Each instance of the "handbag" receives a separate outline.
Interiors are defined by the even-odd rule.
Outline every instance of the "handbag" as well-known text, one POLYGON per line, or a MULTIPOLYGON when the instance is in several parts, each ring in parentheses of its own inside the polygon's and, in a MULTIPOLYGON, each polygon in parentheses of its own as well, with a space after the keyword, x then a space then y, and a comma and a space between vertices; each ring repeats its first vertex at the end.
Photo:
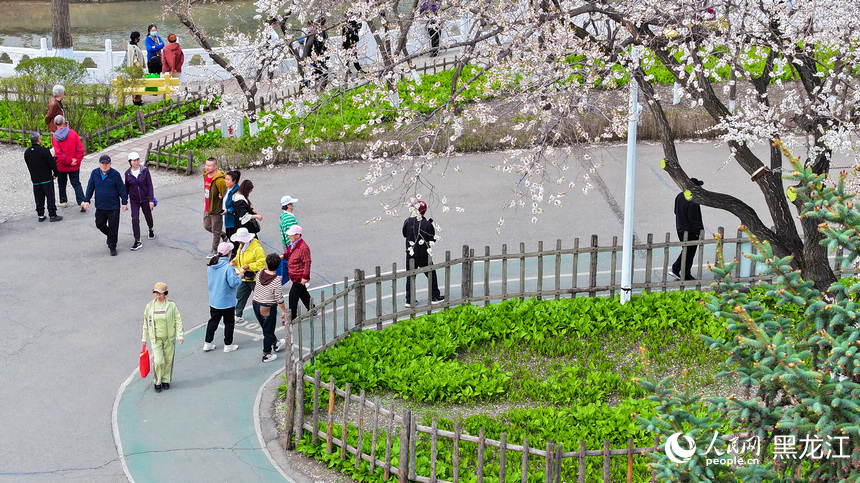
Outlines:
POLYGON ((247 232, 255 234, 260 232, 261 231, 261 227, 258 220, 254 218, 250 219, 245 225, 242 225, 249 231, 247 232))
POLYGON ((142 378, 146 378, 150 371, 150 357, 145 342, 143 345, 140 355, 139 370, 142 378))

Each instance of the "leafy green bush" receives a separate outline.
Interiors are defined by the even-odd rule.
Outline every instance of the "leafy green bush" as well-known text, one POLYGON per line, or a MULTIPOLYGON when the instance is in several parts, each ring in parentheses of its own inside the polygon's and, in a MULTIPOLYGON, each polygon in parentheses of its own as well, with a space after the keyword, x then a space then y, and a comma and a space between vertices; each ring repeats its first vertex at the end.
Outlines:
POLYGON ((29 77, 44 88, 50 92, 50 88, 54 85, 59 84, 66 86, 67 88, 78 84, 82 84, 87 73, 86 68, 83 64, 72 59, 68 59, 59 57, 39 57, 30 59, 22 60, 15 68, 16 72, 23 76, 29 77))

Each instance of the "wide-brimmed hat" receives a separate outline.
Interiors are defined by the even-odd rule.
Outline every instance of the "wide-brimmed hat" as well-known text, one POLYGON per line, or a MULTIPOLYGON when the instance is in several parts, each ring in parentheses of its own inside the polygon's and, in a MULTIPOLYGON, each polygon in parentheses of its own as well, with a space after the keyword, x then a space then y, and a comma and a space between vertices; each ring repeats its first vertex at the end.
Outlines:
POLYGON ((293 225, 286 232, 287 236, 298 235, 302 235, 303 231, 301 226, 297 225, 293 225))
POLYGON ((247 243, 255 237, 255 235, 247 230, 247 228, 239 228, 236 233, 231 236, 231 240, 235 242, 247 243))

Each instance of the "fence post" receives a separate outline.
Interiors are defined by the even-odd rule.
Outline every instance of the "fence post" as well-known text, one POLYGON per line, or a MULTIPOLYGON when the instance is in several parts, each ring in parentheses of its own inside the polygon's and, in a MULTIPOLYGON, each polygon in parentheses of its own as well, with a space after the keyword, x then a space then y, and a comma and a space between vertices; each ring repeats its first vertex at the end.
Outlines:
POLYGON ((610 481, 611 475, 609 447, 609 440, 604 440, 603 450, 604 462, 603 469, 604 481, 610 481))
MULTIPOLYGON (((592 288, 597 286, 598 250, 597 252, 598 244, 598 238, 596 234, 591 235, 591 243, 589 271, 589 287, 592 288)), ((596 291, 590 291, 588 295, 592 297, 596 296, 596 291)))
POLYGON ((462 255, 464 259, 461 269, 461 280, 462 278, 461 289, 462 293, 461 298, 463 298, 465 302, 470 302, 472 295, 472 280, 473 262, 470 257, 470 250, 468 245, 464 245, 462 255))
POLYGON ((398 483, 407 483, 409 470, 409 437, 411 425, 411 411, 408 409, 404 409, 402 415, 403 423, 401 428, 400 441, 400 446, 398 476, 398 483))
POLYGON ((298 428, 295 434, 295 445, 298 445, 301 441, 304 429, 304 367, 300 362, 297 366, 296 377, 296 382, 297 386, 296 393, 296 419, 298 428))
POLYGON ((354 294, 354 304, 355 326, 359 327, 363 325, 365 318, 365 297, 364 276, 364 272, 359 269, 355 269, 354 276, 354 283, 355 287, 354 294))
MULTIPOLYGON (((190 175, 192 174, 193 166, 193 150, 189 149, 187 153, 187 160, 186 175, 190 175)), ((178 162, 177 164, 177 169, 178 167, 178 162)))
POLYGON ((143 111, 138 109, 135 113, 135 117, 138 127, 139 131, 140 129, 141 134, 145 134, 146 130, 146 123, 143 111))
POLYGON ((285 324, 285 338, 287 346, 285 352, 285 366, 287 386, 287 392, 286 399, 287 405, 285 417, 285 426, 284 449, 289 450, 293 448, 293 442, 295 419, 296 403, 296 374, 293 350, 292 331, 292 323, 285 324))

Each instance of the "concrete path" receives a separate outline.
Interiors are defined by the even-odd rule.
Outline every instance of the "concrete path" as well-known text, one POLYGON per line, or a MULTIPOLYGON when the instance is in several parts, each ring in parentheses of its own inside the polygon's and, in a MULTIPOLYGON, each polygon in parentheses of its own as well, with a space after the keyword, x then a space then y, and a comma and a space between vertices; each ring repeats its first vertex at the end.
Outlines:
MULTIPOLYGON (((263 452, 273 428, 258 427, 257 408, 266 406, 260 389, 279 367, 263 363, 255 329, 246 326, 236 339, 242 348, 234 353, 213 352, 202 353, 202 329, 191 330, 177 353, 174 388, 157 395, 136 371, 140 340, 141 315, 155 281, 166 282, 189 330, 204 324, 208 317, 205 264, 211 236, 202 229, 202 180, 154 171, 159 206, 155 212, 156 238, 132 253, 128 213, 122 214, 119 257, 109 257, 102 235, 93 227, 93 214, 65 208, 61 223, 38 223, 32 210, 29 186, 9 177, 23 164, 20 148, 0 149, 0 166, 7 175, 0 185, 0 209, 6 210, 0 228, 0 305, 6 308, 0 320, 4 334, 0 348, 0 406, 6 416, 0 420, 0 481, 54 481, 72 479, 91 482, 117 482, 130 476, 137 481, 276 481, 285 478, 263 452)), ((540 239, 552 246, 559 237, 568 248, 574 238, 598 234, 602 243, 622 234, 617 206, 623 206, 624 147, 592 150, 592 159, 576 158, 570 175, 579 190, 592 163, 600 167, 588 182, 601 188, 568 194, 561 208, 547 210, 533 226, 531 212, 503 210, 518 175, 505 175, 488 167, 502 162, 500 153, 453 158, 462 173, 427 176, 457 209, 444 214, 431 202, 431 215, 443 226, 438 251, 450 250, 456 255, 465 243, 481 252, 485 244, 497 253, 504 242, 511 248, 523 241, 531 251, 540 239), (500 215, 506 219, 501 235, 494 234, 500 215)), ((280 197, 287 193, 299 199, 296 212, 314 256, 313 287, 349 278, 357 267, 367 271, 403 262, 402 220, 382 215, 381 199, 362 196, 366 186, 357 181, 365 172, 364 164, 290 166, 246 171, 242 175, 256 183, 252 201, 264 216, 261 239, 268 253, 280 248, 277 227, 280 197), (384 218, 379 223, 365 223, 379 214, 384 218)), ((657 146, 641 145, 637 178, 636 232, 641 240, 651 231, 659 239, 673 229, 672 202, 677 190, 658 166, 662 156, 657 146)), ((705 180, 706 186, 737 193, 737 183, 749 183, 747 176, 731 164, 723 166, 729 152, 704 142, 680 146, 680 157, 691 174, 705 180)), ((726 213, 706 208, 702 210, 708 232, 721 225, 732 231, 738 222, 726 213)), ((752 186, 740 196, 762 211, 765 204, 752 186)), ((91 158, 82 166, 85 172, 96 168, 91 158)))

